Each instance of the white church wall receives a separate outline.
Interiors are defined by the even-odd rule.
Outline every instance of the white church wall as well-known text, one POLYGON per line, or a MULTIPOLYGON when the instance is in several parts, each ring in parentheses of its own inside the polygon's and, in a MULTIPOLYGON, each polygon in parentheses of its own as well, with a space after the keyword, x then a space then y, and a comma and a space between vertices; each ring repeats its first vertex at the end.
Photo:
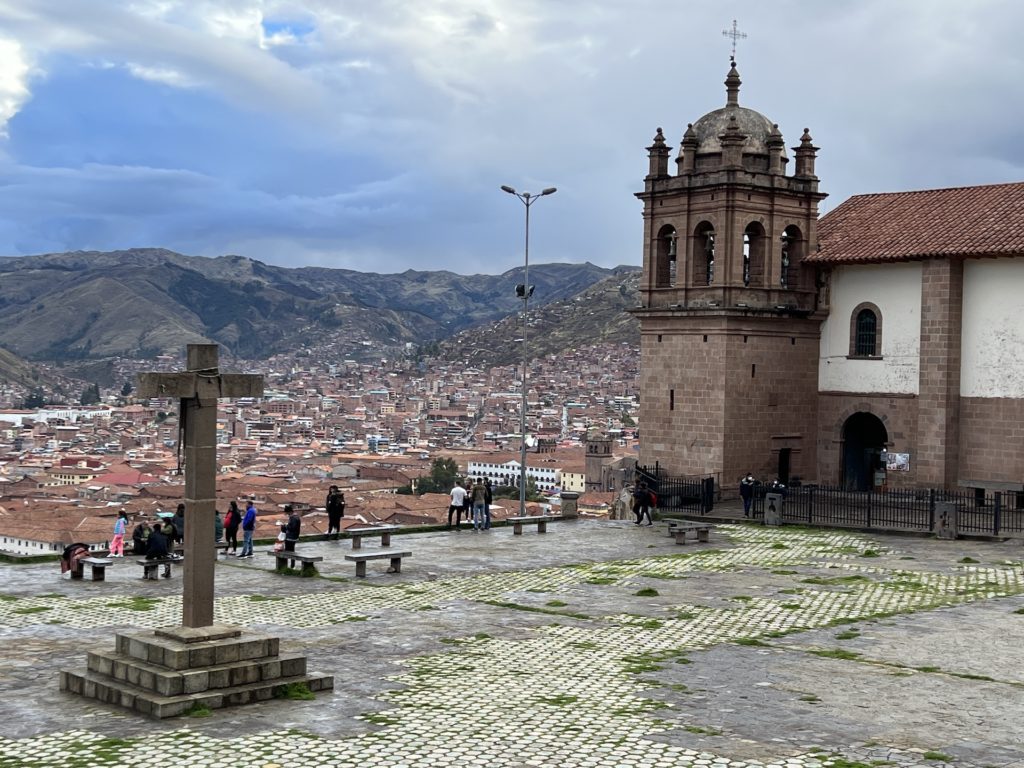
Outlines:
POLYGON ((1000 398, 1024 398, 1024 258, 1011 259, 969 260, 964 263, 964 291, 962 329, 961 380, 961 397, 1000 398))
POLYGON ((819 368, 819 391, 869 393, 918 394, 921 303, 921 265, 916 263, 841 266, 832 271, 830 313, 822 327, 819 368), (857 305, 868 302, 877 306, 881 314, 881 359, 850 359, 851 316, 857 305))

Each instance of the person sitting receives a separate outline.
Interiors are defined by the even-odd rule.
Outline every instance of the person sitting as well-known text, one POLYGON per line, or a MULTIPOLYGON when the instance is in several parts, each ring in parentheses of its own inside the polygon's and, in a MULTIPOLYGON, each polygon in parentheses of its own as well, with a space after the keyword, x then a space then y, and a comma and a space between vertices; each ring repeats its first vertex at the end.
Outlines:
POLYGON ((138 523, 133 530, 132 536, 133 548, 133 552, 137 554, 145 554, 147 547, 147 541, 152 529, 147 522, 143 520, 138 523))
POLYGON ((71 544, 64 548, 60 561, 62 574, 68 571, 80 574, 82 566, 79 564, 79 560, 89 555, 90 551, 88 545, 84 543, 78 542, 71 544))

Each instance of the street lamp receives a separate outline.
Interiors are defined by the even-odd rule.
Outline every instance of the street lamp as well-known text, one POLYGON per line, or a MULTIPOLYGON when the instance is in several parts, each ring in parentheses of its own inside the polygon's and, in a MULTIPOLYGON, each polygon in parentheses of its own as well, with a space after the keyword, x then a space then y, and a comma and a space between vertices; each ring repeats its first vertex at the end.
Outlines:
POLYGON ((501 190, 517 197, 525 205, 525 244, 524 283, 516 286, 516 295, 523 299, 523 328, 522 345, 523 357, 521 419, 521 457, 520 480, 520 516, 526 516, 527 457, 526 431, 527 427, 527 377, 528 355, 527 335, 528 303, 534 289, 528 282, 529 255, 529 233, 530 207, 541 197, 555 193, 557 189, 553 187, 545 188, 539 195, 534 195, 529 192, 517 192, 513 187, 502 185, 501 190))

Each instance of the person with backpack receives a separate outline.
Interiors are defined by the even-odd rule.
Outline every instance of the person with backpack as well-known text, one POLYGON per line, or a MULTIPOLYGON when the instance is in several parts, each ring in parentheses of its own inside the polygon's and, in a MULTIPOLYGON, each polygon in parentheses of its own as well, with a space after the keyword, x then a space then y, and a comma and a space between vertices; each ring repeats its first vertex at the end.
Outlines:
POLYGON ((651 514, 652 498, 652 494, 645 482, 641 482, 635 489, 633 495, 633 511, 636 516, 635 525, 639 526, 643 524, 643 520, 646 515, 648 522, 648 526, 653 525, 651 514))

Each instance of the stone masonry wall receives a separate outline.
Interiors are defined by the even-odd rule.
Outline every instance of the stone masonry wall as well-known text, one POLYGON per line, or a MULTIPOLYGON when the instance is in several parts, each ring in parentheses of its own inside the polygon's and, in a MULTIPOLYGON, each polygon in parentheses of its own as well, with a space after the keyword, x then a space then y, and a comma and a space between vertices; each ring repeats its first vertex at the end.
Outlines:
POLYGON ((919 377, 917 479, 919 484, 939 488, 957 486, 960 425, 960 379, 963 284, 963 262, 955 259, 933 259, 924 262, 922 272, 920 370, 919 377))
POLYGON ((960 405, 959 481, 966 486, 988 483, 994 488, 1013 485, 1017 488, 1024 487, 1024 400, 1017 398, 961 398, 960 405))
POLYGON ((641 438, 640 464, 651 465, 657 462, 671 474, 697 475, 716 471, 721 464, 724 394, 720 385, 725 348, 722 338, 687 333, 665 330, 659 333, 656 326, 651 333, 644 333, 642 341, 640 422, 641 438))
POLYGON ((918 398, 914 396, 855 394, 836 392, 823 392, 818 395, 818 481, 824 485, 841 485, 843 478, 843 428, 846 420, 858 412, 866 412, 877 416, 885 427, 888 438, 888 451, 911 454, 910 472, 888 472, 887 477, 887 487, 906 488, 919 486, 917 464, 918 450, 917 421, 918 398))
MULTIPOLYGON (((726 378, 723 485, 735 484, 748 470, 764 481, 772 480, 778 474, 780 450, 788 448, 790 452, 790 476, 798 476, 807 482, 816 478, 816 409, 807 405, 815 402, 817 394, 818 324, 814 321, 792 321, 773 319, 774 326, 766 329, 749 323, 727 336, 727 359, 726 378)), ((738 320, 734 325, 745 325, 738 320)))

